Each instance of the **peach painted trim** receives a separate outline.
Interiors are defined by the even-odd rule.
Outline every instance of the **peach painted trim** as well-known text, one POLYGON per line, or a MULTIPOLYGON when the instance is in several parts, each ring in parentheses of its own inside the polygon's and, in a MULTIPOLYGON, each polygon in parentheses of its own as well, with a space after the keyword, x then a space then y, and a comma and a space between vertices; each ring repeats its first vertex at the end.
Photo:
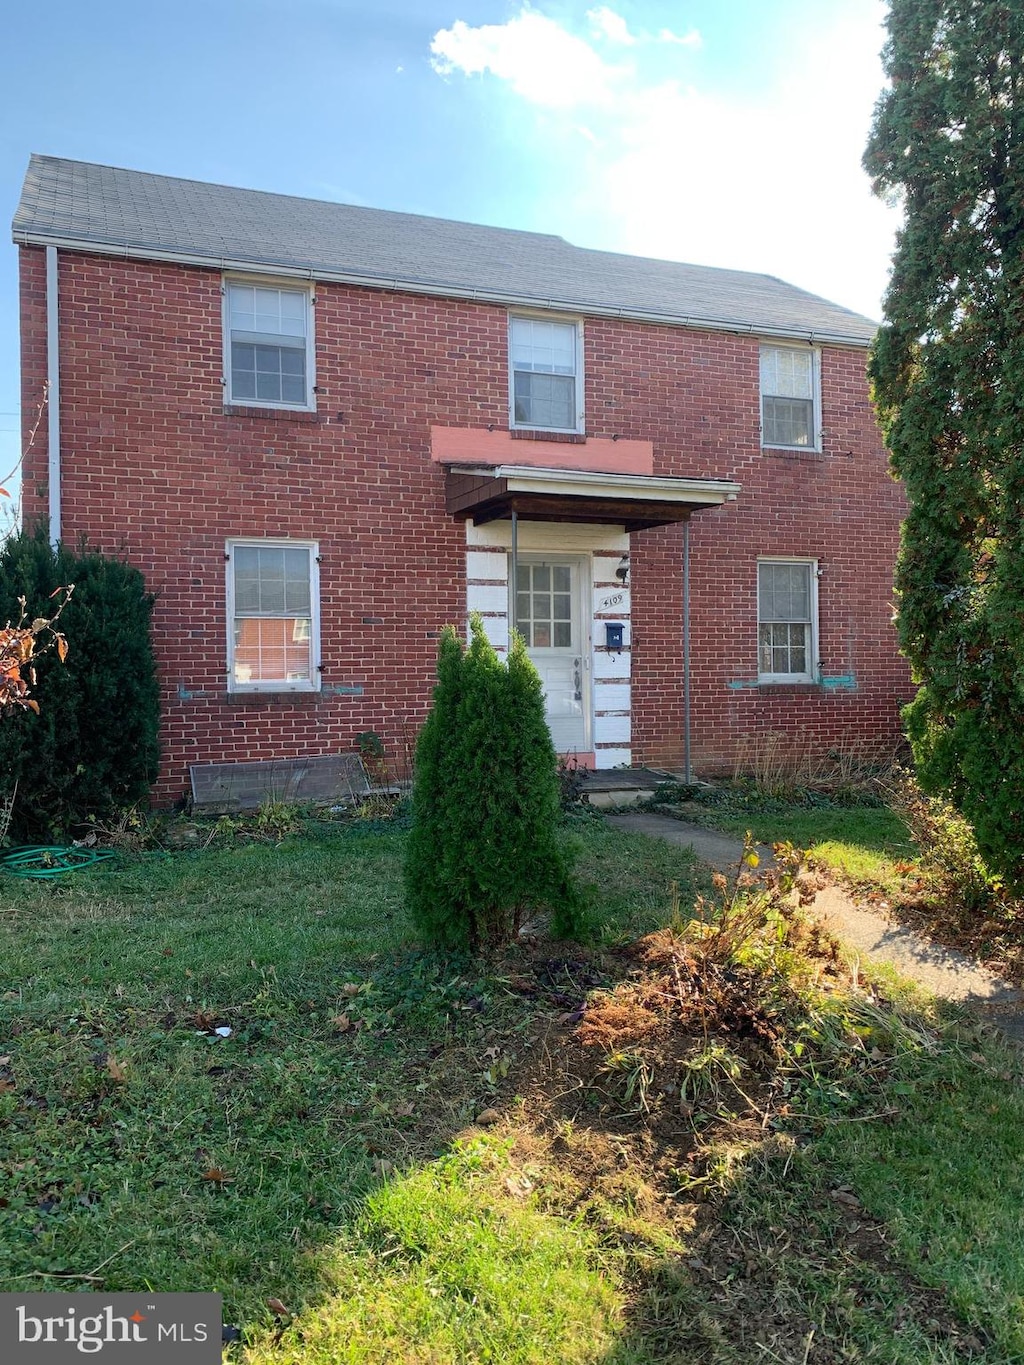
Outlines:
POLYGON ((575 751, 560 754, 559 757, 566 760, 575 759, 576 763, 579 768, 592 771, 596 770, 596 758, 594 752, 590 751, 583 752, 575 751))
POLYGON ((541 440, 521 440, 513 438, 509 431, 432 426, 431 431, 431 459, 435 462, 449 464, 499 465, 504 464, 555 469, 569 469, 618 474, 653 475, 653 443, 648 441, 604 438, 588 438, 581 444, 541 440))

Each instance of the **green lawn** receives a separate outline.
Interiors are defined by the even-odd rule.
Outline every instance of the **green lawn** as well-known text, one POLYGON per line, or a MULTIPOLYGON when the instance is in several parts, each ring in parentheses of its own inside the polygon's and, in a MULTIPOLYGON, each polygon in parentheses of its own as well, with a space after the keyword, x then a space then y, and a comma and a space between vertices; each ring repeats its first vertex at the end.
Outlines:
POLYGON ((892 889, 900 880, 896 865, 914 858, 916 851, 905 824, 889 807, 862 805, 811 805, 738 793, 717 804, 687 806, 686 819, 742 837, 748 829, 759 843, 788 842, 811 851, 815 859, 859 883, 892 889))
MULTIPOLYGON (((0 879, 0 1290, 56 1288, 219 1290, 226 1318, 246 1333, 234 1354, 245 1362, 587 1362, 630 1365, 685 1359, 740 1365, 765 1358, 728 1296, 742 1280, 716 1261, 710 1288, 684 1214, 693 1196, 670 1151, 647 1149, 642 1120, 623 1136, 623 1175, 597 1193, 573 1144, 587 1134, 541 1126, 526 1097, 551 1021, 591 984, 625 968, 614 945, 667 919, 674 881, 685 906, 696 889, 689 852, 584 819, 568 835, 581 845, 581 875, 605 924, 605 953, 581 960, 559 944, 514 952, 488 965, 440 961, 416 949, 399 890, 403 832, 331 825, 277 847, 255 844, 126 859, 45 884, 0 879), (297 1315, 280 1326, 265 1301, 273 1296, 297 1315), (472 1122, 488 1106, 503 1118, 485 1131, 472 1122)), ((966 1338, 929 1336, 919 1286, 950 1284, 942 1301, 978 1334, 978 1361, 1024 1360, 1022 1263, 1014 1248, 1024 1208, 1024 1096, 1015 1068, 988 1044, 925 1031, 926 1042, 884 1067, 820 1063, 806 1100, 795 1100, 812 1071, 793 1063, 794 1134, 734 1132, 728 1113, 707 1115, 708 1171, 723 1246, 742 1245, 746 1271, 762 1255, 771 1311, 819 1324, 808 1360, 956 1361, 966 1338), (839 1256, 826 1219, 844 1211, 827 1199, 836 1184, 850 1185, 891 1237, 893 1264, 863 1268, 839 1256), (793 1143, 786 1160, 765 1153, 763 1141, 793 1143)))

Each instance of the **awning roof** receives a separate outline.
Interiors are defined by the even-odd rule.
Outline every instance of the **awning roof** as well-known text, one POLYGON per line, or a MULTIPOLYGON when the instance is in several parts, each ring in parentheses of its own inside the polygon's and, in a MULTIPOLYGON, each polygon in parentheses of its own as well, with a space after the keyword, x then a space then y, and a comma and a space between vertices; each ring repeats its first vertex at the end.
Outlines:
POLYGON ((540 468, 508 465, 478 467, 446 466, 447 510, 453 515, 473 519, 476 524, 511 517, 512 512, 530 520, 619 524, 632 531, 684 521, 699 508, 715 507, 735 499, 742 485, 731 481, 540 468))

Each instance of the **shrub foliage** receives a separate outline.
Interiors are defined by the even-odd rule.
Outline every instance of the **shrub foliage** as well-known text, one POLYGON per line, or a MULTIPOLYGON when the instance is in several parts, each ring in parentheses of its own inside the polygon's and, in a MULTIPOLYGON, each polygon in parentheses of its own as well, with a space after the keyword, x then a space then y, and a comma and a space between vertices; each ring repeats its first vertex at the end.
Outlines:
POLYGON ((921 688, 905 717, 921 781, 931 792, 944 792, 972 822, 984 860, 1016 886, 1024 884, 1024 480, 1024 4, 1017 0, 892 0, 885 60, 891 85, 880 101, 864 162, 880 194, 901 198, 905 213, 880 330, 870 364, 875 397, 895 471, 904 482, 910 503, 897 570, 900 638, 921 688))
POLYGON ((422 935, 441 948, 477 950, 512 939, 529 910, 545 905, 554 911, 556 932, 570 933, 576 928, 577 902, 567 858, 558 841, 559 799, 556 758, 545 720, 541 684, 520 637, 513 640, 507 666, 498 659, 478 618, 473 618, 468 650, 452 627, 445 628, 440 641, 434 703, 417 744, 412 824, 405 871, 406 890, 411 914, 422 935))
POLYGON ((159 698, 150 627, 153 602, 138 571, 117 560, 86 551, 76 553, 63 545, 54 552, 43 530, 12 536, 0 550, 0 622, 19 619, 23 597, 30 617, 43 615, 56 588, 74 583, 74 594, 61 615, 60 628, 67 645, 64 665, 56 650, 37 656, 34 692, 40 712, 21 709, 5 717, 0 729, 0 787, 7 790, 18 784, 9 837, 22 842, 40 842, 62 837, 90 815, 103 819, 118 808, 145 800, 157 770, 159 698))

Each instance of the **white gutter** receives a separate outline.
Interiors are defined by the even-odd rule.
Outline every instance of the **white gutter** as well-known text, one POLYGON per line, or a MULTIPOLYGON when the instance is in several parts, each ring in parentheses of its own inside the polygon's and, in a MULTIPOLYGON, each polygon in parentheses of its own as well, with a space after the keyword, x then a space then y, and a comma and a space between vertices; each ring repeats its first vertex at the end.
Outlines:
POLYGON ((457 473, 504 480, 508 492, 638 499, 671 503, 699 503, 703 505, 717 505, 736 500, 742 486, 734 481, 698 479, 676 476, 660 476, 604 473, 592 471, 550 469, 542 467, 505 465, 472 467, 450 466, 457 473))
POLYGON ((60 419, 59 315, 58 302, 58 252, 56 246, 46 245, 47 380, 49 531, 50 543, 55 549, 61 537, 61 466, 60 419))
POLYGON ((762 326, 731 320, 663 313, 653 310, 611 306, 565 298, 550 298, 465 287, 442 282, 376 276, 322 267, 228 258, 206 253, 194 253, 121 243, 105 243, 15 229, 12 240, 19 245, 55 245, 63 249, 128 259, 168 262, 232 272, 348 284, 368 288, 500 304, 508 306, 575 313, 590 316, 612 317, 661 325, 867 349, 872 341, 861 336, 823 330, 762 326))

